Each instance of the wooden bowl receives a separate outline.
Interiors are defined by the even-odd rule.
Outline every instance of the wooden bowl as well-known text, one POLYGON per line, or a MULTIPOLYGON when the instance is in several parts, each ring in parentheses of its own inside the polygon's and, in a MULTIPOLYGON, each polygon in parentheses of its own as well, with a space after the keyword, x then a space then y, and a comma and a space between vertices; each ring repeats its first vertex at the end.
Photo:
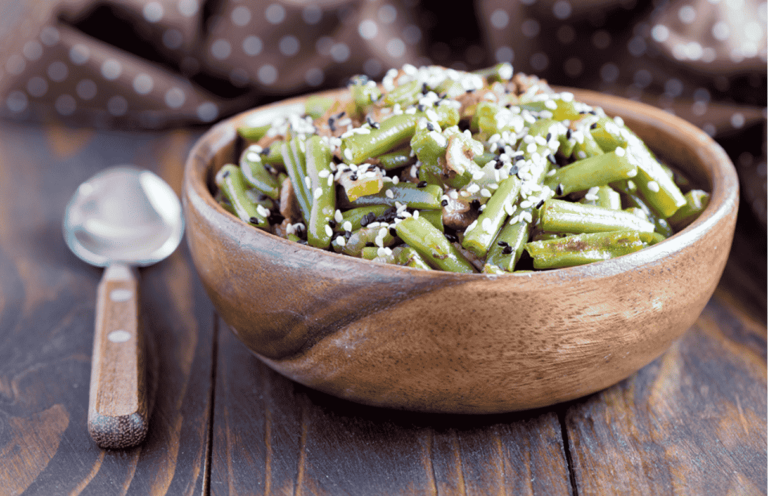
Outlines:
POLYGON ((236 128, 245 123, 265 123, 288 111, 302 111, 304 98, 297 98, 245 112, 216 125, 197 142, 187 159, 183 189, 183 204, 187 222, 187 238, 197 271, 217 311, 245 345, 272 368, 298 382, 336 396, 367 404, 428 412, 493 413, 541 407, 585 395, 613 385, 655 359, 697 319, 721 278, 733 237, 739 198, 737 174, 724 151, 706 133, 664 111, 629 100, 587 91, 571 90, 579 100, 604 108, 609 115, 619 115, 663 159, 681 169, 712 193, 710 205, 694 223, 665 241, 624 257, 583 266, 536 273, 502 275, 456 274, 379 264, 297 244, 251 227, 222 209, 211 196, 213 174, 226 162, 235 161, 236 128))

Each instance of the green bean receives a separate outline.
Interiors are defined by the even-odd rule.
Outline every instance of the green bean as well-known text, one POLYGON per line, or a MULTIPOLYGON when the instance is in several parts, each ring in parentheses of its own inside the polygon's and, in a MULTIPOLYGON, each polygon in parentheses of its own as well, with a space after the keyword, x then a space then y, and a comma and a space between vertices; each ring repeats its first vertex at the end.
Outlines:
POLYGON ((597 187, 597 192, 594 193, 595 199, 587 199, 586 196, 580 200, 581 203, 595 205, 613 210, 622 210, 621 195, 617 192, 607 185, 597 187))
POLYGON ((335 100, 331 98, 314 95, 310 95, 305 102, 305 114, 310 116, 313 119, 318 119, 324 115, 331 107, 335 102, 335 100))
MULTIPOLYGON (((358 164, 371 157, 376 157, 410 141, 414 134, 418 123, 421 118, 426 116, 426 112, 417 112, 413 114, 404 114, 394 115, 382 121, 379 125, 379 129, 372 129, 369 134, 355 134, 342 139, 341 156, 345 162, 358 164)), ((459 118, 458 111, 451 105, 439 105, 433 109, 438 118, 438 123, 442 128, 458 124, 459 118)))
POLYGON ((621 129, 610 117, 601 117, 594 125, 591 129, 590 133, 601 149, 605 152, 610 152, 619 147, 626 148, 628 143, 627 139, 620 133, 621 129))
POLYGON ((241 169, 233 164, 225 164, 216 176, 216 185, 222 192, 229 202, 237 216, 243 221, 263 229, 269 228, 268 218, 270 214, 269 210, 253 202, 246 193, 247 185, 241 169))
POLYGON ((296 138, 282 144, 281 149, 287 172, 291 180, 291 183, 305 224, 307 224, 310 218, 312 205, 311 196, 309 192, 309 187, 305 181, 306 175, 305 165, 302 162, 296 138))
POLYGON ((683 194, 674 182, 665 171, 661 164, 642 141, 631 133, 629 140, 630 145, 628 150, 638 162, 638 176, 633 179, 647 203, 664 218, 671 216, 676 210, 686 204, 686 200, 683 194))
POLYGON ((394 263, 395 259, 393 254, 389 254, 388 256, 382 257, 378 254, 379 248, 377 247, 367 246, 362 249, 360 256, 364 259, 369 260, 373 260, 379 258, 381 262, 386 263, 394 263))
POLYGON ((582 133, 583 139, 580 143, 578 139, 573 147, 572 156, 579 160, 604 154, 604 152, 600 147, 591 133, 582 133))
POLYGON ((638 233, 630 231, 607 232, 580 234, 552 240, 530 242, 525 245, 526 249, 533 259, 535 269, 546 269, 566 267, 585 264, 613 258, 637 251, 643 248, 643 244, 638 233))
POLYGON ((442 171, 442 177, 444 184, 457 189, 462 188, 472 180, 472 175, 480 169, 473 160, 473 156, 483 154, 483 144, 462 133, 456 133, 448 137, 442 171))
POLYGON ((653 232, 656 227, 651 223, 643 220, 629 213, 595 206, 551 199, 546 201, 540 210, 539 226, 545 231, 564 233, 583 233, 627 230, 653 232))
POLYGON ((646 232, 637 232, 641 240, 645 244, 650 246, 666 239, 665 236, 657 232, 648 233, 646 232))
POLYGON ((680 208, 672 216, 667 219, 677 230, 681 230, 686 227, 696 219, 706 208, 709 202, 710 194, 701 190, 694 189, 685 194, 686 204, 680 208))
POLYGON ((396 231, 398 236, 421 255, 430 266, 452 272, 471 273, 475 272, 473 265, 448 241, 442 233, 425 219, 418 217, 411 217, 403 220, 396 225, 396 231))
POLYGON ((521 187, 521 182, 519 178, 513 175, 501 182, 497 190, 493 194, 478 218, 474 227, 470 226, 465 231, 462 246, 479 258, 484 258, 490 246, 508 215, 507 211, 516 203, 521 187))
POLYGON ((551 176, 547 177, 544 184, 556 192, 557 196, 564 196, 573 192, 587 190, 595 186, 601 186, 616 181, 633 177, 637 175, 637 167, 630 162, 624 150, 620 149, 622 153, 612 152, 577 161, 559 169, 551 176))
POLYGON ((529 239, 531 231, 531 224, 524 219, 512 224, 506 224, 499 233, 489 249, 486 262, 486 266, 490 265, 502 269, 507 272, 512 272, 517 264, 529 239))
POLYGON ((420 254, 416 250, 409 246, 405 245, 406 246, 398 247, 394 250, 395 262, 400 265, 426 270, 432 270, 431 268, 420 254))
POLYGON ((325 141, 319 136, 315 135, 306 140, 306 160, 307 172, 312 184, 313 203, 311 209, 309 222, 307 226, 308 244, 322 249, 329 248, 333 232, 329 224, 335 213, 336 197, 336 191, 333 179, 333 172, 330 167, 331 161, 331 152, 325 141))
POLYGON ((425 219, 436 228, 442 232, 446 231, 443 224, 442 210, 438 209, 425 209, 420 211, 420 217, 425 219))
POLYGON ((636 193, 624 192, 624 198, 627 206, 638 208, 643 211, 647 219, 655 225, 655 232, 659 233, 666 238, 674 234, 674 232, 668 221, 662 217, 656 212, 636 193))
POLYGON ((380 216, 393 207, 386 205, 371 205, 349 209, 342 213, 342 221, 336 223, 336 231, 355 231, 364 226, 360 225, 364 218, 369 219, 367 223, 380 216))
POLYGON ((261 155, 250 146, 242 154, 240 160, 240 165, 245 179, 248 184, 272 199, 275 200, 279 198, 279 183, 276 177, 269 173, 265 167, 262 161, 261 155))
POLYGON ((352 79, 352 83, 348 87, 355 105, 356 111, 358 115, 364 115, 372 105, 380 99, 382 95, 380 90, 374 82, 369 81, 367 77, 361 77, 359 76, 352 79))
POLYGON ((473 162, 480 167, 485 166, 489 161, 497 159, 497 154, 486 152, 481 154, 473 156, 473 162))
POLYGON ((387 171, 397 169, 405 166, 414 164, 416 160, 411 154, 411 149, 408 147, 404 147, 399 149, 379 156, 378 158, 380 167, 387 171))
POLYGON ((575 103, 572 99, 568 100, 564 100, 561 98, 548 98, 544 100, 532 101, 522 103, 518 105, 521 108, 536 112, 548 111, 552 113, 552 118, 558 121, 577 119, 580 115, 575 103), (554 102, 555 109, 549 107, 553 104, 548 103, 549 101, 554 102))
POLYGON ((379 247, 388 247, 393 245, 397 242, 397 238, 393 236, 387 227, 379 226, 375 227, 365 227, 353 232, 342 248, 342 253, 352 256, 360 257, 364 248, 370 244, 379 247), (380 244, 376 242, 379 240, 380 244))
POLYGON ((398 103, 402 108, 410 105, 418 101, 418 100, 421 95, 422 85, 418 80, 415 80, 398 86, 391 91, 384 97, 383 102, 384 106, 392 107, 398 103))
POLYGON ((439 186, 433 185, 428 185, 420 188, 417 184, 400 182, 396 185, 392 183, 385 183, 381 191, 373 195, 363 196, 351 201, 345 197, 339 199, 342 208, 367 206, 372 205, 383 205, 396 206, 396 203, 404 204, 413 209, 439 209, 443 190, 439 186))
POLYGON ((237 132, 242 138, 254 142, 264 137, 271 127, 271 124, 267 124, 260 126, 242 126, 237 128, 237 132))
POLYGON ((281 148, 283 141, 281 140, 274 141, 268 146, 262 150, 261 154, 262 162, 273 166, 279 171, 285 171, 285 168, 281 148))

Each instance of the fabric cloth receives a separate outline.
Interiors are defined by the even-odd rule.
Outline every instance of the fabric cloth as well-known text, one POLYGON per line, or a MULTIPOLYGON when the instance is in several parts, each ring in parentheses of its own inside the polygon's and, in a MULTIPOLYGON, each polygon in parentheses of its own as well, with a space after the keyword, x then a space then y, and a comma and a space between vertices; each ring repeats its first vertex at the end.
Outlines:
POLYGON ((63 119, 74 124, 126 128, 159 128, 181 125, 207 124, 247 108, 295 94, 343 85, 349 76, 360 72, 379 79, 388 68, 432 63, 472 70, 501 61, 511 61, 516 71, 537 74, 553 84, 599 90, 656 105, 689 120, 719 141, 729 152, 743 178, 742 189, 755 214, 765 226, 766 124, 766 3, 753 0, 483 0, 448 3, 435 0, 151 0, 66 0, 58 2, 27 2, 0 0, 0 116, 28 120, 63 119))

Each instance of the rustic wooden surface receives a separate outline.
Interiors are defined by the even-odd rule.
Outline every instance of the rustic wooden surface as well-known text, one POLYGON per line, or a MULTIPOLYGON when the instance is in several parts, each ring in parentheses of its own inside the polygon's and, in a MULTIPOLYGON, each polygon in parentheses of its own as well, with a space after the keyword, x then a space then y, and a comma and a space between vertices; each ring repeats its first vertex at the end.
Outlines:
POLYGON ((142 307, 148 323, 150 381, 157 383, 147 443, 125 452, 99 450, 87 434, 86 423, 96 289, 102 270, 87 266, 67 250, 60 232, 63 208, 78 184, 105 166, 128 163, 154 170, 179 192, 183 158, 199 132, 112 133, 0 122, 0 494, 577 494, 766 494, 766 233, 743 208, 732 253, 720 286, 695 325, 661 357, 617 386, 571 403, 534 411, 490 416, 443 416, 407 413, 357 405, 315 392, 279 376, 249 354, 215 314, 195 275, 185 246, 164 262, 141 271, 142 307))

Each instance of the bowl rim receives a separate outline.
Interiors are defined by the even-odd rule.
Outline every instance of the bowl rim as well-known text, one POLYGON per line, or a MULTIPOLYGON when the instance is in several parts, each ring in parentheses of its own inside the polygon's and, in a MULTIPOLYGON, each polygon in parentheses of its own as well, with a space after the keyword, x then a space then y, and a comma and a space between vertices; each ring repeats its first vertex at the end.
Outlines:
MULTIPOLYGON (((383 264, 297 243, 245 224, 220 206, 207 186, 213 156, 220 150, 238 137, 235 122, 241 125, 258 114, 301 104, 311 96, 334 96, 346 92, 345 88, 327 90, 281 100, 241 112, 219 122, 200 136, 188 154, 184 171, 183 203, 185 210, 194 196, 211 211, 204 216, 234 239, 241 240, 243 236, 264 236, 273 243, 283 243, 286 249, 309 259, 326 256, 346 264, 362 264, 360 268, 394 271, 405 271, 402 276, 454 283, 501 279, 524 285, 531 283, 549 285, 588 278, 592 279, 608 277, 633 269, 656 266, 672 253, 681 251, 704 237, 726 218, 737 213, 739 201, 739 183, 735 167, 726 153, 710 136, 692 124, 668 112, 644 103, 590 90, 566 87, 553 87, 556 92, 572 92, 577 100, 588 99, 593 107, 624 109, 632 114, 631 120, 640 120, 666 135, 689 140, 711 186, 710 203, 694 222, 665 240, 636 252, 612 259, 571 267, 519 273, 492 274, 476 273, 471 274, 421 270, 392 264, 383 264)), ((605 111, 610 115, 617 115, 621 112, 605 111)))

